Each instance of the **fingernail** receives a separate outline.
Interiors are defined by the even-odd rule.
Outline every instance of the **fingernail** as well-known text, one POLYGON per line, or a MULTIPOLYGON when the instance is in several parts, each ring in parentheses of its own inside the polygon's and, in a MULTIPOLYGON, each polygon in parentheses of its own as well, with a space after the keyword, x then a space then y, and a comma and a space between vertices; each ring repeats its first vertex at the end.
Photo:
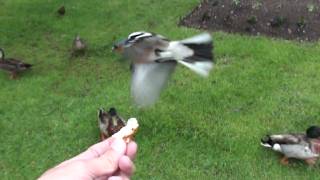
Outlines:
POLYGON ((121 154, 124 154, 126 149, 126 145, 124 141, 121 139, 117 138, 112 142, 111 147, 112 149, 121 154))

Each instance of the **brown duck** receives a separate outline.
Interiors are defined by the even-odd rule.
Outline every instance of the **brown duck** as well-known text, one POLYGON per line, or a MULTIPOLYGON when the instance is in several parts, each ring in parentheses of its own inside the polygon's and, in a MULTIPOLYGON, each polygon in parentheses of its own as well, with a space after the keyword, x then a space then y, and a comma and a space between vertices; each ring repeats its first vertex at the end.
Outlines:
POLYGON ((65 6, 61 6, 57 11, 57 13, 61 16, 65 15, 66 11, 65 6))
POLYGON ((86 44, 83 39, 80 39, 82 38, 78 35, 77 35, 74 40, 73 43, 72 48, 72 52, 71 56, 73 57, 77 56, 81 56, 85 55, 87 46, 86 45, 86 44))
POLYGON ((101 108, 98 113, 98 119, 100 131, 100 135, 101 141, 111 136, 117 132, 123 127, 127 124, 126 123, 124 119, 117 114, 116 109, 112 107, 113 108, 110 108, 108 112, 105 112, 104 109, 101 108))
POLYGON ((4 70, 10 73, 10 78, 13 79, 17 78, 17 74, 20 72, 24 71, 31 68, 32 66, 31 64, 25 63, 19 60, 13 58, 9 58, 5 59, 5 54, 3 50, 3 49, 0 48, 0 69, 4 70))

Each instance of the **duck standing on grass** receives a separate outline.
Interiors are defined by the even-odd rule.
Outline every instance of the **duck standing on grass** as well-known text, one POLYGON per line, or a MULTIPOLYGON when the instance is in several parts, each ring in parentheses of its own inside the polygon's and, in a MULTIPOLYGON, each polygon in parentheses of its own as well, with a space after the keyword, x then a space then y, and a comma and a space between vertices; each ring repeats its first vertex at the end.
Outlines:
POLYGON ((31 68, 32 66, 31 64, 25 63, 19 60, 13 58, 9 58, 5 59, 5 55, 4 50, 0 48, 0 69, 4 70, 10 73, 10 78, 12 79, 16 79, 18 73, 26 70, 31 68))
POLYGON ((57 11, 58 15, 63 16, 65 15, 66 11, 65 6, 61 6, 57 11))
POLYGON ((82 40, 78 34, 73 41, 72 48, 71 57, 74 57, 81 56, 85 55, 87 46, 83 39, 82 40))
POLYGON ((131 93, 136 104, 141 107, 154 104, 167 83, 177 64, 178 63, 190 69, 201 76, 207 77, 213 66, 213 52, 212 54, 213 47, 211 34, 205 33, 180 41, 171 41, 161 35, 142 31, 143 32, 135 32, 130 34, 128 38, 114 45, 113 50, 119 52, 132 61, 132 70, 131 93))
POLYGON ((110 108, 108 112, 105 112, 101 107, 98 112, 98 120, 100 131, 100 135, 101 141, 110 137, 114 134, 118 132, 120 129, 126 125, 126 123, 124 119, 118 115, 115 108, 110 108))
POLYGON ((320 152, 320 127, 316 126, 310 126, 306 131, 306 133, 293 134, 293 133, 288 134, 268 135, 261 140, 261 145, 265 147, 271 148, 272 150, 280 152, 284 155, 280 162, 285 165, 289 164, 289 158, 292 158, 304 160, 307 164, 311 165, 315 164, 319 156, 320 152))

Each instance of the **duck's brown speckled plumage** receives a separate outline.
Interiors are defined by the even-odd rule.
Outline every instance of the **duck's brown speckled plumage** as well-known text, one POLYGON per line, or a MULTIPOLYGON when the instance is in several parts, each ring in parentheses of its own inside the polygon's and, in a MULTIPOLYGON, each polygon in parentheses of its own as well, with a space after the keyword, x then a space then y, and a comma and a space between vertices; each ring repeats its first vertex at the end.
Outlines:
POLYGON ((12 58, 5 58, 4 52, 1 48, 0 51, 0 69, 4 70, 10 73, 10 77, 13 79, 16 78, 18 73, 26 70, 31 68, 32 66, 31 64, 25 63, 20 60, 19 60, 12 58))
POLYGON ((61 16, 65 15, 66 11, 65 6, 61 6, 57 11, 57 13, 61 16))
POLYGON ((115 109, 116 108, 110 108, 108 112, 106 112, 102 109, 99 110, 98 115, 98 119, 100 131, 101 140, 103 140, 111 136, 117 132, 123 127, 124 127, 126 123, 124 119, 118 115, 115 109))
POLYGON ((71 57, 84 56, 86 54, 87 46, 84 40, 78 35, 77 35, 74 40, 72 46, 72 48, 71 57))

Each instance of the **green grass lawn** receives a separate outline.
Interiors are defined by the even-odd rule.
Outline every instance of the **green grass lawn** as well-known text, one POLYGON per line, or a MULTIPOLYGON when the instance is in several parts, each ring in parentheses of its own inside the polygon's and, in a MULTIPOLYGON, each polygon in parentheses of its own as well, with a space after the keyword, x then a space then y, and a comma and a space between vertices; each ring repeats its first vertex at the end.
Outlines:
POLYGON ((0 72, 0 179, 34 179, 48 168, 83 151, 90 145, 98 141, 97 108, 115 106, 123 117, 137 117, 141 127, 136 137, 140 149, 135 163, 137 169, 133 179, 310 179, 319 178, 319 165, 310 168, 298 160, 288 167, 279 165, 279 155, 260 147, 260 138, 267 133, 304 131, 309 125, 320 124, 320 43, 301 43, 258 37, 251 37, 214 32, 216 66, 209 78, 203 79, 183 67, 179 67, 156 105, 146 109, 137 109, 132 103, 129 92, 130 84, 129 63, 111 52, 112 43, 134 31, 144 30, 160 33, 172 39, 179 39, 194 35, 201 31, 177 26, 178 19, 187 13, 197 4, 199 0, 165 0, 161 1, 149 0, 126 1, 122 0, 91 1, 79 0, 60 1, 46 0, 0 0, 0 46, 6 50, 8 57, 19 57, 35 65, 32 70, 23 74, 18 80, 10 80, 5 72, 0 72), (87 57, 69 60, 71 41, 78 32, 89 43, 89 53, 87 57), (64 18, 57 17, 55 12, 63 3, 66 7, 66 14, 64 18))

